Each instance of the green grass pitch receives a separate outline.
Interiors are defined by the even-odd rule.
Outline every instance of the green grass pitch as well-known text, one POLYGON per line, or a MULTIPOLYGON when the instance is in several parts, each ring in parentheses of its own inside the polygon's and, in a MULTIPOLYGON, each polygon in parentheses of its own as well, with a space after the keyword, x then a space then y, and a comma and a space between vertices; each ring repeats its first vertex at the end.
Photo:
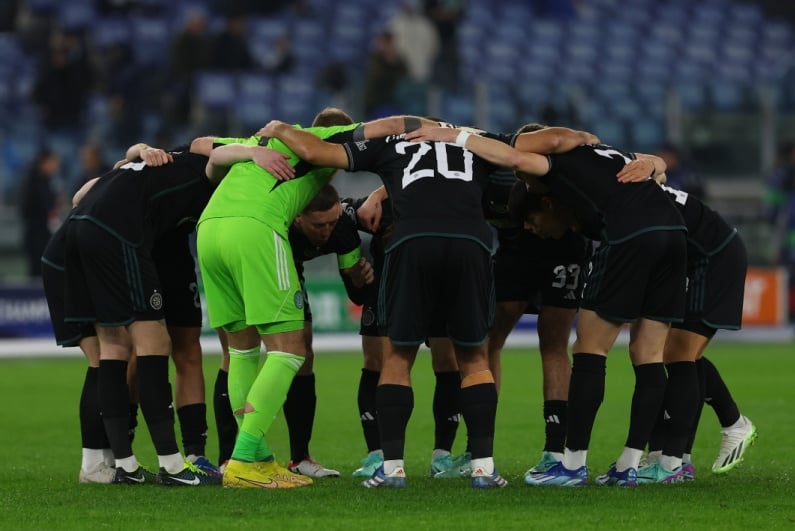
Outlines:
MULTIPOLYGON (((507 350, 503 356, 503 388, 500 398, 495 445, 496 464, 511 485, 498 491, 476 491, 464 480, 433 480, 426 477, 433 443, 431 405, 433 378, 427 350, 419 356, 413 372, 415 407, 408 431, 406 447, 407 489, 366 491, 349 475, 366 453, 355 403, 362 356, 357 353, 318 353, 316 363, 318 405, 311 451, 322 463, 342 471, 342 477, 317 480, 313 487, 289 491, 232 490, 219 488, 139 487, 78 484, 80 448, 77 408, 85 363, 78 359, 21 359, 0 361, 0 450, 5 468, 0 477, 0 529, 374 529, 752 529, 795 528, 795 490, 793 484, 795 453, 795 349, 790 345, 716 343, 707 352, 728 383, 742 411, 757 424, 760 435, 741 466, 724 476, 709 473, 720 441, 719 425, 711 408, 706 406, 693 454, 698 480, 686 484, 625 489, 590 486, 576 489, 526 487, 522 473, 538 459, 543 441, 539 355, 536 349, 507 350)), ((589 456, 591 477, 603 472, 620 453, 626 433, 633 378, 625 347, 616 347, 608 361, 606 395, 595 425, 589 456)), ((150 468, 157 465, 146 428, 140 428, 134 445, 139 459, 150 468)), ((280 459, 289 458, 284 421, 278 418, 268 439, 280 459)), ((209 398, 220 358, 209 355, 204 363, 209 398)), ((208 456, 217 460, 217 443, 210 411, 208 456)), ((453 452, 463 451, 465 432, 461 429, 453 452)))

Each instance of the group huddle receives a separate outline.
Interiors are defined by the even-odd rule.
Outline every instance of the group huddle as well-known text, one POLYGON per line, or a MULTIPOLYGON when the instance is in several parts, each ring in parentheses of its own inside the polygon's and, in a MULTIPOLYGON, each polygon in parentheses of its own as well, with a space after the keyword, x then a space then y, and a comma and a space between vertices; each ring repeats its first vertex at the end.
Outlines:
POLYGON ((406 115, 357 124, 340 109, 324 109, 307 130, 274 120, 250 138, 200 137, 182 149, 164 151, 141 144, 131 147, 115 169, 82 188, 66 221, 43 255, 45 289, 58 344, 81 347, 90 361, 80 405, 83 452, 81 482, 270 488, 296 488, 339 473, 316 462, 309 450, 316 401, 309 302, 303 287, 303 261, 334 252, 350 298, 363 306, 361 330, 364 360, 357 399, 368 453, 354 474, 365 488, 405 487, 407 480, 403 461, 406 427, 414 405, 409 375, 420 344, 430 345, 437 385, 434 397, 435 440, 429 472, 435 477, 468 477, 473 488, 500 488, 509 485, 495 466, 493 447, 500 378, 500 351, 522 313, 537 313, 542 362, 546 437, 541 459, 523 475, 527 485, 583 486, 590 480, 586 460, 593 424, 604 394, 606 357, 623 326, 628 324, 635 379, 626 445, 612 466, 593 482, 621 486, 694 480, 690 451, 706 395, 718 416, 724 434, 713 472, 726 472, 740 463, 757 430, 739 411, 718 371, 702 354, 717 330, 740 328, 746 261, 744 245, 735 230, 697 198, 664 186, 665 163, 656 156, 624 152, 585 132, 531 124, 512 134, 493 134, 406 115), (209 316, 227 354, 215 384, 214 401, 220 453, 217 467, 204 454, 207 427, 200 345, 201 311, 189 238, 193 230, 209 316), (337 169, 375 172, 385 184, 366 198, 341 200, 330 183, 337 169), (151 473, 136 461, 130 435, 136 412, 129 404, 139 404, 158 455, 159 472, 151 473), (268 446, 266 434, 282 408, 290 435, 290 462, 282 467, 268 446), (456 457, 450 453, 461 417, 466 425, 467 451, 456 457), (359 230, 371 233, 371 262, 361 256, 359 230), (184 456, 175 436, 172 397, 182 427, 184 456), (177 368, 175 396, 167 379, 169 355, 177 368), (576 337, 569 358, 568 339, 577 314, 576 337))

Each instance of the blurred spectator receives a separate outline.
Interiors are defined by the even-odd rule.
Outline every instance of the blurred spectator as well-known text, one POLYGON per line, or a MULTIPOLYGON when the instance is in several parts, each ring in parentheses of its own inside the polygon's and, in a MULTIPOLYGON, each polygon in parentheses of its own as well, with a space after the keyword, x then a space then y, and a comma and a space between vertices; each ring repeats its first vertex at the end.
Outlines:
POLYGON ((407 64, 408 71, 412 79, 421 83, 426 83, 429 79, 434 62, 439 52, 439 37, 436 29, 433 24, 422 11, 419 0, 404 0, 398 12, 390 24, 396 48, 405 60, 407 64))
POLYGON ((194 79, 197 72, 209 65, 210 51, 210 40, 206 30, 206 15, 201 11, 197 10, 190 13, 184 28, 177 36, 172 44, 170 52, 170 71, 168 89, 164 94, 165 99, 163 105, 172 127, 182 127, 188 124, 192 105, 192 91, 194 79))
POLYGON ((397 106, 396 89, 408 74, 408 69, 405 61, 396 49, 392 33, 385 31, 377 36, 368 60, 367 75, 364 92, 364 107, 366 119, 370 119, 399 113, 397 106))
POLYGON ((290 72, 295 68, 296 60, 292 47, 292 41, 289 35, 285 33, 279 36, 274 42, 270 53, 260 58, 260 62, 264 70, 275 75, 286 74, 290 72))
POLYGON ((0 0, 0 32, 10 32, 15 30, 15 26, 18 10, 19 12, 18 0, 0 0))
POLYGON ((702 179, 684 159, 679 148, 671 144, 665 144, 657 151, 656 155, 662 158, 665 162, 667 166, 666 174, 667 178, 667 185, 686 192, 702 200, 706 200, 706 189, 702 179))
POLYGON ((87 182, 95 177, 101 176, 111 170, 112 166, 105 158, 101 148, 96 144, 88 143, 81 146, 79 155, 80 167, 78 176, 72 188, 72 196, 76 192, 87 182))
POLYGON ((310 5, 306 0, 292 0, 289 7, 288 12, 293 14, 298 17, 309 17, 314 15, 314 11, 310 5))
POLYGON ((153 79, 157 73, 143 67, 134 61, 134 56, 131 46, 128 42, 121 41, 113 44, 101 54, 102 60, 98 62, 98 74, 97 91, 107 102, 108 131, 103 135, 104 140, 115 146, 127 146, 140 140, 143 128, 144 109, 150 106, 147 97, 149 93, 146 82, 153 79))
POLYGON ((787 267, 789 272, 791 295, 790 302, 791 310, 790 315, 795 319, 795 310, 792 306, 795 302, 795 294, 793 290, 795 286, 795 142, 787 142, 780 146, 776 167, 767 175, 765 184, 767 188, 765 198, 768 220, 773 228, 773 238, 777 253, 777 262, 787 267))
POLYGON ((38 278, 41 274, 41 255, 51 235, 50 227, 57 225, 60 219, 60 210, 62 203, 55 189, 55 179, 60 170, 61 161, 59 156, 52 149, 45 147, 39 150, 20 185, 19 194, 19 206, 21 219, 23 227, 23 245, 29 276, 38 278))
POLYGON ((440 49, 436 62, 433 79, 437 83, 449 89, 457 89, 459 80, 458 26, 464 14, 464 0, 425 0, 425 10, 428 16, 435 25, 438 33, 440 44, 440 49))
POLYGON ((216 69, 227 70, 244 70, 251 69, 254 65, 246 36, 246 24, 244 15, 227 17, 224 29, 213 38, 212 49, 212 57, 211 66, 216 69))
POLYGON ((50 8, 46 9, 35 9, 26 2, 20 2, 14 22, 16 34, 25 51, 38 59, 45 59, 49 51, 55 27, 55 18, 50 8))
POLYGON ((78 35, 67 33, 63 33, 55 36, 47 60, 42 63, 35 80, 32 95, 33 100, 37 107, 43 124, 49 129, 66 130, 78 130, 82 124, 93 79, 93 73, 78 35))

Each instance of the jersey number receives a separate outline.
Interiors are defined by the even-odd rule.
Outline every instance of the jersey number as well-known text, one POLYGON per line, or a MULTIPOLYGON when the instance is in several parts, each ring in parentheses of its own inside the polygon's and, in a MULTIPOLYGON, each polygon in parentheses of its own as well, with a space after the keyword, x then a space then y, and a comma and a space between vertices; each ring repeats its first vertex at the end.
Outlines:
POLYGON ((556 266, 553 270, 553 274, 555 275, 555 279, 552 283, 552 287, 557 288, 564 288, 570 290, 576 290, 579 282, 580 272, 581 267, 577 264, 569 264, 568 266, 562 265, 556 266))
POLYGON ((404 169, 402 183, 403 190, 416 180, 434 176, 435 172, 432 168, 413 170, 425 154, 434 148, 436 159, 436 167, 439 174, 448 179, 457 179, 465 181, 472 181, 473 175, 473 169, 472 165, 473 157, 471 151, 463 150, 464 160, 464 171, 451 170, 448 165, 447 148, 451 144, 439 142, 430 143, 426 142, 417 143, 413 142, 400 142, 395 145, 396 152, 402 155, 407 155, 406 149, 410 147, 418 147, 417 151, 413 154, 408 166, 404 169))
POLYGON ((686 204, 688 197, 688 193, 677 189, 672 188, 662 185, 662 188, 667 192, 673 195, 676 202, 682 205, 686 204))
POLYGON ((625 164, 629 164, 633 160, 629 158, 622 153, 616 150, 612 149, 594 149, 594 152, 601 156, 613 159, 613 155, 617 155, 622 158, 625 162, 625 164))
POLYGON ((120 169, 139 171, 146 167, 146 162, 128 162, 120 167, 120 169))

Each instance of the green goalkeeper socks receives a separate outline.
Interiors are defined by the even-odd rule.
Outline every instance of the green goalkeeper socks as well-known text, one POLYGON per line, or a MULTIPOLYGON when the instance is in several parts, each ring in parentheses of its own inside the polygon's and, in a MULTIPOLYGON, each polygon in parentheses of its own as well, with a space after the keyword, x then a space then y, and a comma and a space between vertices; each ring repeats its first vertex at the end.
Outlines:
POLYGON ((243 420, 233 453, 233 459, 244 461, 253 461, 264 460, 272 454, 265 441, 265 436, 269 430, 276 416, 283 405, 295 374, 303 363, 304 357, 282 352, 275 351, 268 353, 265 363, 251 386, 247 399, 248 404, 253 407, 253 411, 243 415, 243 420))
POLYGON ((239 428, 242 423, 243 415, 235 413, 244 408, 248 394, 256 378, 259 367, 260 351, 260 347, 259 346, 246 350, 239 350, 229 347, 230 359, 228 377, 228 391, 230 404, 239 428))

